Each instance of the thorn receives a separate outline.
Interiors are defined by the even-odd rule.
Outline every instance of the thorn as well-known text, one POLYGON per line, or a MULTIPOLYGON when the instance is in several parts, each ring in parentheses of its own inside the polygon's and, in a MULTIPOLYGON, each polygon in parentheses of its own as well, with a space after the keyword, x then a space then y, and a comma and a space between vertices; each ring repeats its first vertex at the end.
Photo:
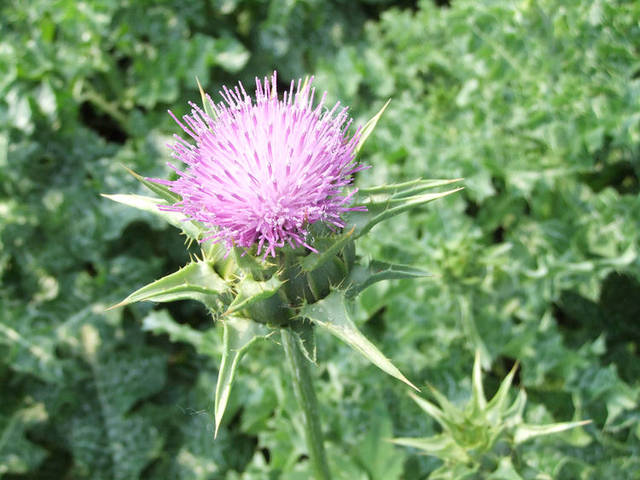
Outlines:
POLYGON ((106 312, 114 309, 120 307, 124 306, 128 304, 127 299, 126 299, 122 301, 109 307, 104 310, 106 312))

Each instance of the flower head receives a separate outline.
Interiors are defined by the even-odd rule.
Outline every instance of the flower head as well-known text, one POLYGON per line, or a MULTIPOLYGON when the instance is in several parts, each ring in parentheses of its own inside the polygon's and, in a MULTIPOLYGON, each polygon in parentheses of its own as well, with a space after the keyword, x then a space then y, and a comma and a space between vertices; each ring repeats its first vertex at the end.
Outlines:
POLYGON ((344 226, 341 216, 345 211, 362 209, 348 206, 355 191, 345 192, 344 188, 352 182, 352 175, 363 167, 354 160, 358 134, 348 136, 351 121, 345 108, 338 103, 330 110, 324 107, 326 92, 317 106, 313 106, 315 89, 311 88, 311 82, 292 81, 288 92, 278 99, 276 72, 270 79, 256 80, 255 102, 245 91, 241 83, 232 90, 225 87, 220 93, 225 103, 215 104, 207 97, 213 111, 213 117, 191 102, 192 112, 180 121, 170 112, 176 121, 195 143, 188 142, 176 135, 177 141, 171 146, 174 157, 186 165, 184 170, 170 164, 180 177, 174 181, 160 181, 183 198, 180 202, 163 208, 184 213, 189 219, 198 221, 211 228, 211 234, 206 238, 224 242, 229 249, 233 246, 248 247, 257 244, 257 253, 275 256, 275 250, 288 244, 294 247, 301 245, 314 250, 308 242, 308 225, 323 221, 331 228, 344 226))

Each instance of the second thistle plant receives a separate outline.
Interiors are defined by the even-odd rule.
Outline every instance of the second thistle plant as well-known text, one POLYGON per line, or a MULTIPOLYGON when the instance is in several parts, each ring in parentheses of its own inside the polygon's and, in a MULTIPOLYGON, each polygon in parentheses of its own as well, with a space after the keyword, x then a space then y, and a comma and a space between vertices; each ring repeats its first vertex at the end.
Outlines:
POLYGON ((497 480, 506 478, 516 480, 521 478, 512 462, 512 454, 519 445, 533 438, 558 433, 590 423, 590 421, 576 421, 555 423, 543 425, 532 425, 525 422, 523 416, 527 398, 524 390, 520 390, 513 402, 509 402, 509 395, 518 364, 514 366, 499 386, 494 396, 488 401, 485 395, 482 381, 481 362, 481 354, 477 351, 473 368, 471 400, 462 408, 453 404, 438 390, 431 387, 430 392, 437 404, 411 393, 412 398, 422 410, 435 420, 442 429, 441 433, 429 437, 419 438, 397 438, 392 441, 399 445, 414 448, 424 453, 441 459, 444 463, 429 478, 444 480, 454 480, 484 478, 497 480))
POLYGON ((358 190, 350 187, 355 173, 364 168, 357 157, 387 105, 362 128, 349 135, 350 120, 347 109, 338 105, 325 109, 325 96, 314 106, 315 92, 309 81, 294 83, 279 99, 275 72, 270 79, 256 80, 255 101, 241 86, 220 92, 226 103, 215 104, 202 90, 203 107, 192 104, 191 114, 175 120, 192 141, 178 137, 171 147, 175 158, 183 165, 171 165, 179 177, 175 180, 147 179, 133 174, 156 195, 152 198, 136 195, 106 195, 110 199, 160 215, 201 246, 202 256, 179 270, 134 292, 116 306, 144 300, 159 302, 190 299, 202 302, 224 329, 224 346, 215 395, 215 427, 217 432, 225 411, 239 360, 254 341, 279 331, 293 375, 295 394, 305 414, 308 448, 316 478, 329 478, 307 360, 315 360, 315 328, 324 330, 343 341, 383 371, 415 388, 394 364, 358 330, 350 315, 352 299, 370 285, 381 280, 422 277, 427 273, 415 268, 376 261, 364 262, 356 254, 355 241, 382 221, 460 190, 433 191, 458 180, 419 180, 358 190))

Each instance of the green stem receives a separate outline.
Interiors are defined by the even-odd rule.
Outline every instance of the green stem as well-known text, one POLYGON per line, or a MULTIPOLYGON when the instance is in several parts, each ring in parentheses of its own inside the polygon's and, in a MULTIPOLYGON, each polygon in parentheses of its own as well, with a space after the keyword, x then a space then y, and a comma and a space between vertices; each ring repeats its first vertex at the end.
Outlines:
POLYGON ((288 328, 281 328, 281 335, 282 343, 291 369, 294 392, 298 402, 304 413, 304 425, 306 441, 313 472, 316 480, 331 480, 323 443, 322 431, 320 426, 317 401, 307 360, 301 350, 295 333, 288 328))

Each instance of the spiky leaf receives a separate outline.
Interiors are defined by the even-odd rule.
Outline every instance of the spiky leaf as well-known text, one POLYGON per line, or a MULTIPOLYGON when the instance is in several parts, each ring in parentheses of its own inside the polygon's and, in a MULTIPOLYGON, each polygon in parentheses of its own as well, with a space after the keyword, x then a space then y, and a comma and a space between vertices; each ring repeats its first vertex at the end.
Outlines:
POLYGON ((131 175, 135 178, 147 188, 154 193, 164 200, 170 203, 175 203, 181 201, 181 196, 169 190, 169 188, 164 185, 155 182, 143 177, 128 167, 124 167, 130 175, 131 175))
POLYGON ((269 332, 265 326, 251 320, 239 317, 229 316, 223 322, 223 355, 219 370, 215 394, 215 437, 217 435, 228 401, 236 370, 239 362, 242 356, 252 343, 258 339, 267 336, 269 332))
POLYGON ((198 87, 201 97, 203 108, 206 114, 212 119, 216 118, 215 112, 213 109, 212 100, 208 97, 200 83, 198 78, 196 78, 197 83, 198 87))
POLYGON ((490 421, 496 421, 502 417, 510 389, 519 364, 516 362, 508 374, 501 383, 496 393, 487 405, 487 415, 490 421))
POLYGON ((475 358, 472 377, 472 396, 471 403, 473 411, 479 413, 485 410, 487 406, 487 404, 482 381, 481 355, 478 349, 475 354, 475 358))
POLYGON ((422 269, 404 265, 394 264, 373 260, 366 267, 361 265, 356 265, 351 272, 347 280, 347 296, 351 298, 356 296, 373 284, 385 280, 411 278, 417 278, 430 276, 430 273, 422 269))
POLYGON ((514 442, 518 444, 522 443, 532 438, 557 433, 591 423, 591 420, 582 421, 564 422, 544 425, 531 425, 523 424, 516 427, 514 435, 514 442))
POLYGON ((313 323, 306 321, 302 321, 293 323, 292 327, 297 334, 297 339, 304 355, 310 362, 315 364, 317 360, 317 353, 314 328, 313 323))
POLYGON ((205 230, 192 221, 185 221, 184 216, 179 213, 161 210, 158 206, 168 204, 165 200, 140 195, 124 194, 102 194, 102 196, 116 202, 142 210, 153 214, 163 219, 173 226, 182 230, 189 237, 195 240, 200 240, 206 232, 205 230))
POLYGON ((119 303, 109 308, 115 308, 142 301, 168 302, 189 299, 200 301, 212 310, 217 308, 216 303, 217 298, 228 289, 227 285, 207 262, 192 262, 176 272, 153 282, 138 290, 119 303))
POLYGON ((354 227, 336 237, 329 247, 324 250, 317 253, 312 253, 303 258, 301 262, 302 271, 309 273, 315 270, 333 258, 352 238, 355 228, 354 227))
POLYGON ((375 128, 378 122, 392 99, 389 99, 378 112, 378 113, 367 122, 361 130, 359 139, 355 149, 356 153, 360 151, 364 144, 375 128))
POLYGON ((382 354, 377 347, 366 338, 358 329, 348 313, 347 300, 342 292, 335 291, 316 303, 305 305, 301 310, 301 316, 308 318, 321 328, 342 340, 376 366, 390 375, 402 381, 413 388, 419 391, 417 387, 410 382, 391 361, 382 354))
POLYGON ((429 189, 449 185, 463 180, 458 178, 456 179, 416 179, 400 183, 385 185, 387 184, 370 187, 363 187, 358 189, 358 196, 364 198, 365 196, 384 195, 393 195, 397 197, 404 196, 411 196, 429 189))
POLYGON ((354 239, 367 233, 377 224, 387 219, 404 212, 421 206, 459 191, 462 187, 442 192, 430 193, 424 193, 426 190, 459 181, 460 179, 446 181, 440 180, 423 180, 407 182, 400 184, 376 187, 366 190, 359 195, 358 203, 366 207, 366 211, 354 211, 345 215, 345 219, 348 225, 355 227, 354 239))
POLYGON ((409 392, 410 397, 414 400, 419 407, 440 424, 441 427, 446 430, 450 430, 453 426, 443 411, 438 407, 432 403, 420 397, 412 392, 409 392))
POLYGON ((435 456, 443 460, 462 461, 467 461, 469 457, 462 447, 456 444, 452 437, 444 434, 441 434, 430 437, 422 438, 395 438, 391 441, 395 444, 418 449, 428 455, 435 456))
POLYGON ((268 281, 256 281, 248 275, 238 283, 236 287, 237 291, 237 295, 224 314, 228 315, 248 307, 253 304, 261 300, 267 299, 275 294, 284 283, 274 275, 268 281))

